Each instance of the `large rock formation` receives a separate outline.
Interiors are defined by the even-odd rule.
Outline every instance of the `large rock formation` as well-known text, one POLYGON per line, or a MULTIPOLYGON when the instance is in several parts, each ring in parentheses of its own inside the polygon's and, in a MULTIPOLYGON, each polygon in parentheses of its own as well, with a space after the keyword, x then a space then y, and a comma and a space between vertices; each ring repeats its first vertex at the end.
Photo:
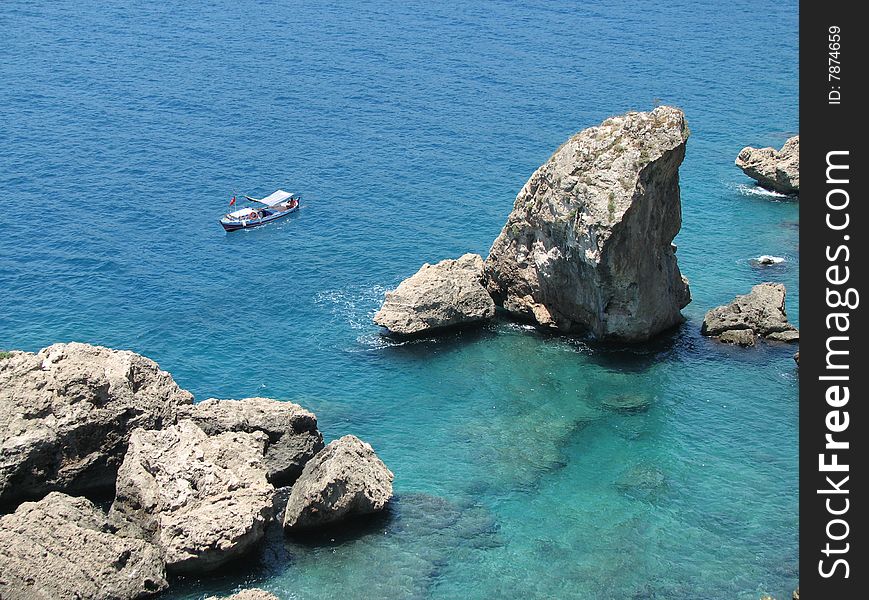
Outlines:
POLYGON ((786 289, 784 285, 775 283, 763 283, 753 287, 749 294, 737 296, 731 303, 714 308, 706 313, 701 328, 702 335, 718 337, 720 341, 742 345, 753 345, 753 339, 758 335, 770 340, 792 342, 799 340, 799 330, 788 322, 785 306, 786 289), (751 343, 743 342, 750 339, 751 343))
POLYGON ((192 419, 208 436, 230 431, 252 433, 262 431, 268 438, 264 459, 270 482, 276 486, 291 485, 300 475, 305 464, 324 447, 322 436, 317 427, 316 415, 296 404, 264 398, 248 398, 241 400, 222 400, 210 399, 183 409, 184 418, 192 419))
POLYGON ((370 445, 350 434, 330 443, 305 466, 302 474, 293 487, 285 510, 284 527, 291 529, 301 529, 328 524, 350 516, 372 513, 383 509, 391 498, 393 474, 377 456, 370 445))
POLYGON ((14 513, 0 518, 0 598, 7 600, 56 600, 60 599, 127 600, 151 596, 167 587, 160 550, 146 541, 114 535, 115 529, 106 516, 87 499, 53 492, 38 502, 24 502, 14 513))
POLYGON ((799 135, 787 140, 780 151, 770 147, 758 149, 751 147, 742 148, 734 163, 748 176, 756 180, 760 186, 775 191, 788 194, 799 194, 799 135))
POLYGON ((117 493, 110 514, 118 521, 125 520, 164 550, 167 570, 174 573, 211 570, 244 553, 262 538, 265 525, 272 515, 273 486, 268 483, 263 458, 266 436, 261 433, 228 432, 210 437, 190 420, 182 420, 176 425, 160 431, 135 430, 130 438, 129 449, 118 474, 117 493))
POLYGON ((495 315, 495 303, 482 285, 483 259, 477 254, 466 254, 455 260, 445 260, 433 265, 427 263, 415 274, 401 283, 395 290, 388 292, 381 308, 374 316, 374 322, 395 334, 404 335, 420 334, 429 330, 483 321, 495 315))
POLYGON ((51 345, 36 354, 17 352, 0 361, 0 503, 8 505, 28 498, 37 498, 52 490, 68 491, 72 493, 109 492, 113 489, 116 473, 125 453, 130 432, 137 427, 153 429, 174 422, 179 407, 192 402, 191 394, 181 389, 167 372, 161 371, 156 363, 135 353, 76 343, 51 345))
POLYGON ((649 113, 631 113, 609 119, 570 138, 545 164, 538 168, 519 193, 505 227, 495 241, 485 265, 489 290, 497 303, 509 312, 564 331, 587 331, 598 337, 640 342, 682 321, 680 310, 691 300, 687 284, 679 270, 672 241, 682 225, 678 169, 683 159, 689 131, 682 110, 660 106, 649 113))

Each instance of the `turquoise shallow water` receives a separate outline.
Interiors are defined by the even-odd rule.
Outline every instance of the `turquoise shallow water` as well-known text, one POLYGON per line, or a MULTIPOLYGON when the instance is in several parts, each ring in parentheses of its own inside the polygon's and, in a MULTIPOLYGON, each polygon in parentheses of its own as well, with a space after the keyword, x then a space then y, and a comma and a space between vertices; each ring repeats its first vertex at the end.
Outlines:
POLYGON ((370 441, 396 474, 397 499, 390 513, 366 525, 302 541, 274 534, 262 553, 208 581, 179 581, 167 598, 186 599, 256 583, 283 598, 758 598, 763 591, 784 598, 797 583, 797 382, 791 347, 723 348, 697 335, 703 312, 766 279, 786 283, 790 318, 799 323, 797 203, 757 192, 731 163, 743 144, 778 146, 797 129, 797 3, 733 1, 717 8, 682 2, 505 3, 213 2, 196 7, 129 3, 58 2, 42 7, 14 0, 0 5, 6 48, 0 70, 0 174, 3 235, 0 239, 0 348, 37 349, 56 341, 77 340, 136 350, 158 361, 199 398, 262 395, 296 401, 316 411, 327 439, 352 432, 370 441), (632 348, 592 345, 504 322, 476 331, 402 345, 389 344, 369 321, 383 293, 426 262, 471 251, 486 254, 526 177, 571 133, 629 109, 650 109, 658 100, 685 108, 693 132, 682 172, 684 226, 676 241, 682 271, 691 278, 693 298, 683 327, 651 344, 632 348), (216 222, 232 192, 265 194, 280 186, 303 194, 302 211, 277 225, 226 236, 216 222), (747 262, 760 253, 784 256, 786 263, 760 271, 747 262), (627 396, 649 403, 645 411, 623 412, 611 407, 627 396))

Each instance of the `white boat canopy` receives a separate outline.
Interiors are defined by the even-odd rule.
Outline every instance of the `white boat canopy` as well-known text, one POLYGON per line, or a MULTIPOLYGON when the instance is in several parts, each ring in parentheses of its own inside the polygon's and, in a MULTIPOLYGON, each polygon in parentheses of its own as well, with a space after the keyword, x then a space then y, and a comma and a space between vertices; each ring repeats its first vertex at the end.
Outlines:
POLYGON ((251 213, 256 212, 249 208, 244 208, 228 213, 227 216, 232 217, 239 219, 247 218, 251 213))
POLYGON ((267 206, 272 207, 279 204, 284 201, 293 196, 293 194, 282 190, 279 190, 262 199, 258 199, 247 197, 249 199, 266 205, 267 206))

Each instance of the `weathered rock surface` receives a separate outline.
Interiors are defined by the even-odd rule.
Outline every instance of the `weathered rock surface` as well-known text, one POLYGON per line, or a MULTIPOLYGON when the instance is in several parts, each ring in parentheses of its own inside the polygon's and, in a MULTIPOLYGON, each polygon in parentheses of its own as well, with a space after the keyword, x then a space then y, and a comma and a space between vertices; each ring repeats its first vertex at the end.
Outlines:
POLYGON ((764 188, 787 194, 794 194, 799 192, 799 135, 787 140, 780 151, 770 147, 758 149, 751 147, 742 148, 734 163, 748 176, 754 179, 764 188))
POLYGON ((249 589, 246 589, 232 595, 221 598, 214 596, 205 599, 208 600, 279 600, 275 595, 257 588, 253 588, 249 589))
POLYGON ((324 447, 322 435, 317 428, 316 415, 296 404, 265 398, 248 398, 241 400, 222 400, 210 399, 182 409, 183 417, 194 421, 208 436, 230 431, 251 433, 262 432, 268 437, 264 459, 270 482, 276 486, 290 485, 299 477, 305 464, 324 447))
POLYGON ((488 289, 497 303, 509 312, 564 331, 589 331, 597 337, 633 341, 642 341, 683 321, 680 310, 691 301, 687 283, 679 271, 672 241, 682 225, 678 168, 683 160, 689 131, 682 110, 660 106, 649 113, 631 113, 609 119, 570 138, 528 181, 519 193, 505 227, 495 241, 485 265, 488 289))
POLYGON ((159 431, 135 430, 130 439, 128 452, 118 473, 117 493, 109 515, 116 519, 128 521, 144 537, 154 542, 164 550, 167 571, 176 573, 211 570, 244 553, 261 539, 266 524, 272 515, 273 486, 268 483, 263 458, 266 436, 261 433, 228 432, 210 437, 190 420, 182 420, 178 424, 159 431))
POLYGON ((167 587, 160 550, 146 541, 114 535, 114 528, 105 515, 87 499, 53 492, 38 502, 25 502, 13 513, 0 518, 0 598, 7 600, 57 600, 61 599, 124 600, 148 597, 167 587))
POLYGON ((137 427, 158 428, 174 421, 179 407, 192 402, 192 394, 178 387, 169 373, 160 370, 156 363, 135 353, 78 343, 50 345, 36 354, 17 352, 0 362, 0 503, 8 505, 25 499, 37 498, 54 489, 74 493, 109 492, 113 489, 116 473, 125 453, 130 432, 137 427))
POLYGON ((483 321, 494 316, 495 312, 494 302, 482 284, 483 262, 479 255, 468 253, 455 260, 450 259, 431 265, 427 263, 415 274, 402 282, 395 290, 387 292, 384 303, 374 317, 373 321, 396 335, 413 335, 435 329, 483 321))
POLYGON ((701 329, 702 335, 718 337, 722 341, 737 343, 741 340, 747 340, 751 335, 752 343, 743 345, 753 345, 753 339, 757 335, 771 340, 791 342, 799 340, 798 329, 788 322, 785 307, 785 285, 775 283, 763 283, 753 287, 749 294, 738 296, 729 304, 712 309, 706 313, 701 329))
POLYGON ((719 341, 744 347, 751 347, 755 345, 756 341, 756 336, 753 329, 731 329, 722 332, 718 337, 719 341))
POLYGON ((372 513, 384 508, 392 496, 392 483, 394 475, 377 456, 370 445, 350 434, 330 443, 306 465, 301 476, 293 486, 285 511, 284 526, 290 529, 303 529, 332 523, 350 516, 372 513))

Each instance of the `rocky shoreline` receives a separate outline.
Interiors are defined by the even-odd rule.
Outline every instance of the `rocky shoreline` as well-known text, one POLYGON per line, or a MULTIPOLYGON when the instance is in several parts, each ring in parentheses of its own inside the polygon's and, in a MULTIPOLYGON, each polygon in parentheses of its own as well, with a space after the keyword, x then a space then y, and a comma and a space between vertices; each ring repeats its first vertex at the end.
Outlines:
MULTIPOLYGON (((479 255, 467 254, 458 259, 425 266, 387 294, 373 320, 391 335, 406 336, 435 334, 455 326, 482 323, 493 318, 497 308, 508 316, 561 332, 585 334, 590 339, 637 343, 647 341, 684 321, 680 310, 692 301, 688 281, 680 271, 673 241, 681 226, 680 166, 684 158, 689 132, 683 111, 662 105, 649 112, 631 112, 582 131, 571 137, 534 173, 516 197, 513 209, 485 261, 479 255)), ((785 290, 782 284, 764 283, 729 304, 707 312, 700 333, 726 343, 752 347, 759 336, 771 341, 798 342, 798 330, 788 323, 784 307, 785 290)), ((799 136, 794 136, 780 150, 744 148, 735 163, 762 186, 787 193, 799 192, 799 136)), ((764 254, 751 263, 760 266, 777 265, 785 259, 764 254)))
MULTIPOLYGON (((325 445, 314 414, 295 404, 263 398, 203 401, 199 404, 154 362, 136 353, 77 343, 51 345, 37 353, 11 352, 0 360, 0 493, 5 513, 0 519, 0 596, 6 600, 52 599, 70 597, 119 600, 145 598, 167 589, 170 574, 207 573, 256 549, 284 506, 276 506, 277 486, 291 485, 284 524, 287 530, 319 527, 383 510, 391 500, 393 475, 368 444, 350 435, 325 445), (107 513, 88 499, 109 496, 114 497, 107 513)), ((234 596, 241 599, 270 598, 265 592, 250 590, 234 596)))
MULTIPOLYGON (((393 499, 393 474, 370 445, 350 434, 326 444, 313 413, 298 405, 267 398, 209 399, 198 402, 154 362, 136 353, 77 343, 51 345, 36 353, 0 353, 0 599, 21 600, 72 597, 120 600, 146 598, 166 590, 173 575, 210 573, 260 547, 268 529, 279 527, 289 536, 383 511, 393 499), (107 511, 94 502, 111 498, 107 511)), ((688 282, 679 269, 673 240, 681 226, 680 168, 690 133, 682 110, 660 106, 653 111, 616 116, 572 136, 527 180, 487 258, 472 253, 426 265, 387 294, 373 321, 395 336, 414 336, 482 323, 494 318, 496 311, 558 332, 582 333, 593 339, 642 343, 684 321, 681 311, 691 300, 688 282)), ((761 339, 776 342, 799 342, 799 331, 787 321, 784 285, 764 282, 729 303, 707 311, 700 332, 723 343, 749 347, 761 339)), ((744 148, 736 164, 765 188, 786 193, 799 193, 798 137, 790 139, 781 150, 744 148)), ((641 398, 619 397, 604 405, 613 412, 631 413, 647 410, 641 398)), ((622 483, 627 487, 655 486, 658 472, 635 472, 622 483)), ((239 600, 274 600, 270 593, 252 588, 229 597, 239 600)), ((760 256, 758 265, 778 264, 777 257, 760 256)))

